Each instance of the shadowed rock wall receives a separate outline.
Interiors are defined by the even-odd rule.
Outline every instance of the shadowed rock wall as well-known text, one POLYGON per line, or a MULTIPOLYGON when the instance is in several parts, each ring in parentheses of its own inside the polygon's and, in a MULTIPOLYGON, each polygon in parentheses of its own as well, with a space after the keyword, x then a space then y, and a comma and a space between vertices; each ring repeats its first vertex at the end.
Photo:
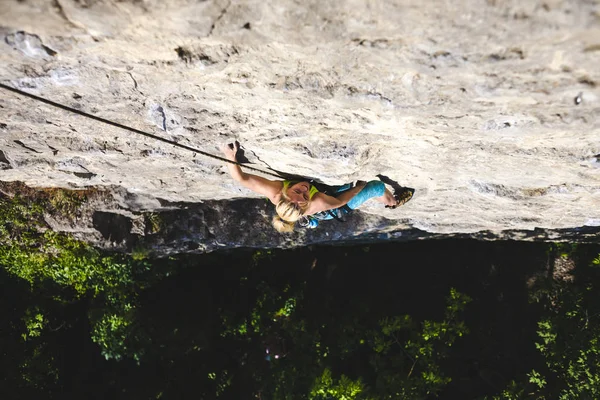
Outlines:
MULTIPOLYGON (((96 217, 70 231, 105 237, 113 226, 127 227, 140 237, 135 225, 105 213, 118 208, 120 213, 172 213, 171 239, 152 239, 164 250, 189 248, 298 246, 311 243, 451 236, 528 239, 594 237, 600 225, 600 8, 598 1, 460 1, 229 1, 5 0, 0 3, 0 81, 45 98, 217 155, 219 144, 236 139, 242 143, 251 166, 313 177, 330 184, 373 179, 379 174, 417 190, 412 201, 395 211, 368 203, 344 225, 332 220, 318 229, 283 237, 269 227, 273 210, 262 198, 234 184, 220 161, 85 118, 0 89, 0 181, 21 181, 30 187, 99 188, 113 193, 118 203, 97 205, 96 217)), ((111 241, 124 244, 127 235, 111 241)))

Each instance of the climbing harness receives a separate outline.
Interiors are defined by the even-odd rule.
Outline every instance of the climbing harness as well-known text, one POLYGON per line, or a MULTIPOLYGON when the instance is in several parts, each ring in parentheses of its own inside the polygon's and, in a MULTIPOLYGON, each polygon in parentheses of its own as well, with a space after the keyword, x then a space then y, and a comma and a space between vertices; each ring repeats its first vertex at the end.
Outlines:
POLYGON ((321 220, 334 219, 341 222, 346 222, 344 217, 352 211, 354 210, 345 205, 338 208, 331 210, 323 211, 313 214, 314 215, 302 216, 298 221, 299 225, 306 228, 316 228, 321 220))
POLYGON ((177 142, 143 131, 109 120, 102 118, 44 98, 1 83, 0 82, 0 87, 13 92, 53 106, 68 111, 78 114, 87 118, 93 119, 101 122, 151 138, 157 140, 197 153, 225 162, 233 164, 252 170, 280 178, 283 177, 278 174, 273 173, 245 165, 236 161, 229 160, 177 142))

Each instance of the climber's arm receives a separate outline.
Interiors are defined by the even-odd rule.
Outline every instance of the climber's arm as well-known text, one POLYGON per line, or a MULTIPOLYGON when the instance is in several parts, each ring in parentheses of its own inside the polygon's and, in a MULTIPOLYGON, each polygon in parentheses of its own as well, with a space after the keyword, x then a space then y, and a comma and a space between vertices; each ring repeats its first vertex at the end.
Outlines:
MULTIPOLYGON (((275 199, 281 192, 283 185, 282 181, 276 180, 271 180, 252 174, 244 172, 238 164, 227 163, 228 170, 233 179, 248 189, 265 196, 269 198, 275 204, 275 199)), ((237 161, 235 156, 239 147, 236 141, 232 148, 226 145, 221 148, 227 159, 233 161, 237 161)))
POLYGON ((330 196, 320 192, 315 194, 311 200, 308 208, 305 213, 305 215, 311 215, 323 211, 325 211, 341 207, 346 204, 357 194, 363 189, 366 184, 364 181, 358 181, 355 187, 352 188, 343 192, 337 197, 330 196))

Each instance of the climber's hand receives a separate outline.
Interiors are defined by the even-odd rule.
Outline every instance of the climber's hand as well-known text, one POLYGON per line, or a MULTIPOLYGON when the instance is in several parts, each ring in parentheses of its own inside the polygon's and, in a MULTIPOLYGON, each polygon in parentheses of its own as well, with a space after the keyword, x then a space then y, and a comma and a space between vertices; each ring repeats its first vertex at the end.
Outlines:
POLYGON ((228 160, 236 161, 236 155, 239 149, 239 143, 240 142, 236 141, 234 143, 230 143, 224 144, 221 148, 221 150, 228 160))

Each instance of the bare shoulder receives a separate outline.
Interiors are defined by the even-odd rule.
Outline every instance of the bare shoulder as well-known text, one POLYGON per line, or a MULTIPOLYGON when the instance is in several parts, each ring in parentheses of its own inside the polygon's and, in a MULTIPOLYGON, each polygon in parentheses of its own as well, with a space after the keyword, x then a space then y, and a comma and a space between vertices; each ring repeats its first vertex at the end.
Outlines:
POLYGON ((282 197, 282 188, 280 188, 277 193, 276 193, 272 196, 269 197, 269 201, 270 200, 272 204, 277 205, 281 201, 282 197))
POLYGON ((262 193, 263 194, 268 197, 271 202, 275 205, 279 203, 282 198, 283 181, 277 180, 268 180, 262 184, 263 188, 262 193))
POLYGON ((260 192, 269 198, 270 201, 274 204, 278 204, 282 197, 283 181, 275 180, 266 180, 258 184, 261 188, 260 192))

